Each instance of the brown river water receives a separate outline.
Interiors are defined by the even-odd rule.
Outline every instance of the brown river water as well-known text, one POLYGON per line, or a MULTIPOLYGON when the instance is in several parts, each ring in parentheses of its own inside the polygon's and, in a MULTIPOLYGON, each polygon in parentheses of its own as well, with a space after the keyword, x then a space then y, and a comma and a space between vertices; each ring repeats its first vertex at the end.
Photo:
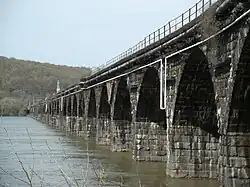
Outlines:
POLYGON ((94 140, 86 141, 79 137, 72 136, 46 125, 27 117, 2 117, 0 120, 0 186, 9 187, 23 187, 30 186, 28 178, 31 180, 32 186, 50 186, 54 187, 59 186, 81 186, 86 187, 105 186, 120 187, 120 186, 139 187, 219 187, 217 181, 213 180, 199 180, 177 179, 172 179, 165 176, 165 163, 134 162, 130 153, 120 152, 111 152, 108 147, 96 145, 94 140), (28 173, 29 177, 26 177, 25 171, 28 173))

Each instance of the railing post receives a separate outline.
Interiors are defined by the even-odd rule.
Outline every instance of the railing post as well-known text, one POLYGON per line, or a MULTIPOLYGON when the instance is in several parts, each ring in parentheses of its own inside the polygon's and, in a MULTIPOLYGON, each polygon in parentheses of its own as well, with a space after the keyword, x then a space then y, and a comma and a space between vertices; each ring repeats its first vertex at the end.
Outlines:
POLYGON ((169 35, 171 32, 171 22, 168 23, 169 27, 169 35))
POLYGON ((166 35, 166 26, 165 24, 163 28, 164 36, 165 38, 166 35))
POLYGON ((154 41, 155 43, 155 31, 153 34, 154 41))
POLYGON ((148 37, 149 37, 149 45, 151 41, 150 37, 150 33, 148 37))
POLYGON ((191 7, 189 10, 189 22, 191 22, 191 7))
POLYGON ((160 40, 160 29, 158 29, 158 40, 160 40))
POLYGON ((196 7, 194 8, 196 8, 195 13, 197 19, 198 9, 198 3, 196 3, 196 7))
POLYGON ((184 24, 184 14, 182 14, 182 27, 184 24))
POLYGON ((212 5, 212 0, 209 0, 209 7, 213 6, 212 5))
POLYGON ((144 39, 144 47, 146 47, 146 36, 144 39))

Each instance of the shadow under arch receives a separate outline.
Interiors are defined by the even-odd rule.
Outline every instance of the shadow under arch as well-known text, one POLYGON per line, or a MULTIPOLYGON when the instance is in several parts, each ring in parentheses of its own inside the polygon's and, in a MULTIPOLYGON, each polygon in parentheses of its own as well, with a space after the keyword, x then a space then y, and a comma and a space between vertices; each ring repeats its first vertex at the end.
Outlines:
POLYGON ((145 73, 144 76, 142 84, 140 90, 139 100, 137 105, 136 120, 137 121, 142 121, 146 120, 146 121, 159 123, 163 124, 163 126, 166 130, 166 115, 165 110, 160 110, 160 104, 159 106, 160 98, 160 82, 157 70, 153 67, 149 67, 145 73))
POLYGON ((110 143, 110 131, 111 127, 110 118, 111 108, 108 99, 107 85, 105 84, 104 84, 101 89, 100 104, 99 111, 99 115, 97 121, 97 133, 96 140, 98 144, 107 145, 111 144, 110 143))
POLYGON ((77 117, 77 96, 75 94, 71 97, 73 97, 73 107, 72 116, 77 117))
POLYGON ((130 121, 132 120, 131 109, 130 96, 129 91, 127 87, 127 83, 126 79, 122 78, 121 78, 118 85, 117 92, 115 97, 114 110, 114 114, 113 119, 116 120, 125 120, 130 121))
POLYGON ((95 91, 93 87, 90 91, 89 101, 88 105, 88 109, 86 122, 87 122, 86 128, 87 132, 87 136, 91 138, 96 138, 96 125, 97 115, 96 104, 96 100, 95 91))
POLYGON ((84 93, 82 92, 80 93, 79 94, 79 117, 83 117, 85 112, 85 108, 84 93))
POLYGON ((60 102, 58 98, 56 101, 56 115, 60 115, 60 102))
POLYGON ((67 114, 67 103, 66 99, 68 98, 64 97, 63 100, 63 116, 66 116, 67 114))
POLYGON ((90 94, 90 96, 88 108, 88 112, 87 116, 90 117, 96 118, 96 100, 95 93, 94 89, 91 89, 90 94))
POLYGON ((131 141, 131 140, 130 136, 126 136, 131 134, 131 123, 132 119, 131 110, 130 95, 129 91, 127 87, 127 81, 123 76, 118 83, 117 91, 115 97, 114 104, 114 108, 112 134, 113 134, 112 141, 112 151, 128 151, 130 147, 131 141))
POLYGON ((68 103, 67 106, 67 116, 71 116, 72 115, 72 111, 71 108, 72 102, 71 97, 68 97, 66 98, 68 102, 66 103, 68 103))
POLYGON ((99 116, 103 118, 103 117, 108 118, 110 118, 110 105, 108 100, 108 96, 107 87, 105 83, 102 87, 101 95, 100 100, 99 116))
POLYGON ((179 83, 177 96, 175 106, 174 116, 173 121, 173 125, 190 126, 194 126, 198 127, 217 138, 219 138, 216 113, 217 111, 215 100, 215 93, 211 75, 209 69, 208 61, 205 55, 202 50, 197 47, 192 50, 187 60, 179 83))

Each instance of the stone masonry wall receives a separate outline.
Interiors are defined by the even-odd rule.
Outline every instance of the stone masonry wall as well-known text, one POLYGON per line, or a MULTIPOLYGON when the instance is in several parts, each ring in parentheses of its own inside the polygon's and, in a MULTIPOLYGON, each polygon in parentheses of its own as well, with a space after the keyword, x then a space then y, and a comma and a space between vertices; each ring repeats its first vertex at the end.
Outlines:
POLYGON ((196 127, 182 126, 177 127, 171 127, 171 133, 168 135, 171 142, 169 145, 170 157, 168 161, 167 168, 167 173, 172 177, 185 177, 212 178, 216 178, 218 175, 218 170, 217 166, 219 153, 218 150, 218 140, 210 135, 206 132, 202 131, 200 128, 196 127))
POLYGON ((131 140, 132 142, 131 135, 131 123, 130 121, 120 120, 113 120, 111 123, 111 150, 116 152, 127 151, 131 150, 131 140))
POLYGON ((96 132, 97 130, 96 139, 97 143, 101 145, 110 145, 111 143, 111 120, 103 117, 98 119, 97 120, 97 127, 96 132))
POLYGON ((133 159, 139 161, 156 161, 165 162, 167 157, 166 158, 167 146, 166 148, 167 143, 167 139, 166 132, 162 125, 157 123, 151 122, 135 122, 134 128, 133 141, 133 159))

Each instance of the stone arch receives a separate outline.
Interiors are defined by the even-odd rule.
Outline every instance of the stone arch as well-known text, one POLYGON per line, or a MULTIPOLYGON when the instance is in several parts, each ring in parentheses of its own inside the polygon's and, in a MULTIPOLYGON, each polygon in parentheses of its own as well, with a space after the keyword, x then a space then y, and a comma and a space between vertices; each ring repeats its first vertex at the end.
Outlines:
POLYGON ((246 132, 250 133, 250 55, 249 57, 250 51, 250 34, 249 32, 246 38, 241 52, 237 70, 236 72, 236 76, 233 89, 231 102, 229 106, 229 108, 230 106, 228 123, 227 132, 246 132))
POLYGON ((158 123, 160 122, 165 124, 166 119, 166 115, 165 110, 160 110, 159 101, 160 103, 160 82, 158 74, 158 72, 155 68, 151 67, 149 67, 145 73, 144 76, 143 81, 141 85, 139 99, 137 106, 136 119, 138 121, 145 120, 145 119, 150 122, 154 122, 158 123))
POLYGON ((90 92, 90 96, 88 108, 88 117, 91 117, 96 118, 96 100, 95 93, 94 89, 91 89, 90 92))
POLYGON ((202 50, 197 47, 192 49, 190 54, 187 60, 182 73, 178 88, 177 98, 176 98, 174 115, 173 122, 174 125, 187 126, 195 126, 200 128, 206 132, 218 138, 218 132, 216 112, 215 94, 214 87, 212 80, 212 77, 210 73, 208 61, 205 55, 202 50))
POLYGON ((122 77, 119 81, 117 86, 116 88, 116 92, 114 96, 114 100, 113 109, 114 107, 112 126, 112 150, 115 151, 127 151, 130 146, 131 142, 130 133, 131 135, 131 122, 132 120, 131 109, 130 94, 128 89, 127 80, 126 78, 122 77))
POLYGON ((109 101, 107 86, 105 83, 104 85, 102 85, 100 92, 101 92, 100 99, 99 111, 99 115, 97 121, 97 133, 96 140, 98 144, 101 144, 106 145, 110 143, 110 119, 111 109, 109 101))
POLYGON ((72 96, 73 100, 72 98, 73 102, 72 104, 73 104, 72 116, 76 117, 77 115, 77 96, 75 94, 72 96))
POLYGON ((134 142, 133 146, 134 158, 141 160, 147 160, 149 156, 151 161, 159 161, 165 159, 166 151, 165 147, 166 145, 165 138, 166 140, 166 114, 165 110, 160 110, 160 82, 158 73, 157 68, 151 67, 146 69, 144 74, 140 88, 139 95, 136 112, 136 121, 133 128, 134 132, 134 142), (154 141, 154 144, 150 143, 154 141), (138 142, 140 142, 138 146, 138 142))
POLYGON ((122 77, 119 82, 118 85, 116 94, 114 104, 114 114, 113 119, 116 120, 125 120, 130 121, 132 120, 131 109, 130 96, 129 91, 127 87, 127 81, 126 79, 122 77))
POLYGON ((106 87, 105 83, 102 87, 101 95, 100 100, 99 116, 100 117, 110 118, 110 105, 108 99, 107 85, 106 87))

